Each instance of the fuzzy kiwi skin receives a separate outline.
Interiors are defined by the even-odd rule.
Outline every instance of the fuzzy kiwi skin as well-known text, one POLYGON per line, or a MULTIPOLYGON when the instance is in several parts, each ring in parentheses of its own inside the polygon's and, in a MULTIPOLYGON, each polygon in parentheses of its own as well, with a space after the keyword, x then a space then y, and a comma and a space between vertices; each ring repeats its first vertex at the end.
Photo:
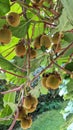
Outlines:
POLYGON ((52 89, 57 89, 59 86, 61 82, 61 79, 57 76, 55 74, 51 74, 51 76, 50 74, 46 81, 46 85, 49 90, 49 88, 52 89))
POLYGON ((18 121, 22 120, 22 118, 26 117, 27 112, 25 111, 27 110, 22 107, 17 108, 19 109, 19 112, 17 120, 18 121))
POLYGON ((32 48, 30 48, 30 59, 32 59, 36 58, 36 54, 37 56, 36 51, 36 50, 32 48))
POLYGON ((20 23, 20 18, 19 14, 14 12, 10 12, 6 17, 6 19, 9 25, 13 27, 17 27, 20 23))
POLYGON ((28 118, 22 118, 21 123, 21 128, 26 129, 30 128, 32 124, 32 120, 31 117, 26 117, 28 118))
POLYGON ((1 29, 0 32, 0 42, 4 43, 2 44, 7 44, 11 41, 12 33, 9 29, 3 28, 5 29, 1 29))
POLYGON ((32 4, 39 7, 43 5, 41 4, 43 4, 44 0, 31 0, 32 4))
POLYGON ((37 98, 36 98, 31 95, 27 95, 29 96, 26 96, 23 103, 23 107, 26 109, 31 109, 32 107, 36 107, 38 103, 38 102, 37 98))
POLYGON ((36 106, 32 106, 30 109, 26 109, 27 114, 28 113, 31 113, 35 111, 36 110, 36 106))
POLYGON ((34 48, 36 49, 40 49, 41 48, 40 41, 41 35, 37 37, 36 37, 33 43, 34 48))
POLYGON ((49 74, 43 74, 43 76, 41 82, 43 86, 43 87, 47 88, 46 82, 48 75, 49 74))
POLYGON ((42 35, 40 39, 40 43, 42 47, 43 46, 47 49, 51 46, 51 42, 49 37, 46 35, 42 35))
POLYGON ((21 42, 20 42, 16 45, 15 49, 16 55, 22 58, 22 56, 23 58, 26 53, 26 49, 23 43, 21 42))

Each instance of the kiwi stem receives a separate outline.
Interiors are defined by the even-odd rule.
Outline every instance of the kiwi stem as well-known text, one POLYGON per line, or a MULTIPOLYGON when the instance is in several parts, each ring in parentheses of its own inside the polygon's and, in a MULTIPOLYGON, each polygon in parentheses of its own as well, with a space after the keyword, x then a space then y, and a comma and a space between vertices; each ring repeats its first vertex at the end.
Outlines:
POLYGON ((27 77, 19 75, 16 74, 9 71, 5 70, 1 68, 0 71, 2 71, 10 74, 15 76, 19 78, 23 78, 27 79, 27 77))
POLYGON ((64 68, 60 66, 53 60, 51 60, 54 64, 62 70, 71 75, 73 75, 73 73, 68 70, 67 70, 64 68))

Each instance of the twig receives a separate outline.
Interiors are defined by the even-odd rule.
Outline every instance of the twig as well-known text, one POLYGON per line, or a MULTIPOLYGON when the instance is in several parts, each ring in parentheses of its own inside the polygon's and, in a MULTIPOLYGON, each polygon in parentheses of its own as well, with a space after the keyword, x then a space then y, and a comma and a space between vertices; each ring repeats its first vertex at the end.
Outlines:
POLYGON ((8 130, 13 130, 13 128, 16 122, 17 116, 18 118, 19 110, 17 109, 15 117, 11 125, 8 130))
POLYGON ((2 92, 0 92, 0 94, 6 94, 11 92, 20 91, 22 89, 23 85, 19 86, 21 87, 17 87, 11 90, 6 91, 2 92))
POLYGON ((71 75, 73 75, 73 73, 68 70, 67 70, 64 68, 60 66, 53 60, 52 61, 53 63, 62 70, 66 72, 71 75))
POLYGON ((15 76, 19 78, 26 78, 26 79, 28 78, 20 75, 18 75, 16 74, 8 71, 1 68, 0 71, 2 71, 10 74, 15 76))

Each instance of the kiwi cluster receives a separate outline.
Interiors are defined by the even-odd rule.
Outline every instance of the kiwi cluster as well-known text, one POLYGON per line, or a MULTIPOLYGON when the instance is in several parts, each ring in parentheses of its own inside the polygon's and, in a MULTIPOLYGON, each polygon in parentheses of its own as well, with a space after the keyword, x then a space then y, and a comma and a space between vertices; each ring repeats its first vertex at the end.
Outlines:
POLYGON ((35 38, 34 42, 33 43, 35 49, 41 49, 42 45, 43 46, 47 49, 51 46, 51 42, 49 36, 45 34, 43 34, 35 38))
POLYGON ((18 116, 17 121, 20 121, 21 122, 21 126, 23 129, 27 129, 31 127, 32 123, 32 119, 30 115, 28 114, 34 112, 36 109, 38 102, 37 98, 33 96, 30 94, 27 96, 26 96, 23 102, 23 105, 17 109, 19 109, 19 112, 18 116))
MULTIPOLYGON (((10 43, 12 37, 12 33, 8 26, 7 25, 3 26, 3 27, 0 31, 0 41, 3 45, 6 44, 10 43)), ((6 15, 6 20, 8 24, 9 25, 13 27, 17 27, 20 23, 20 15, 19 14, 14 12, 11 12, 6 15)))
POLYGON ((42 82, 43 87, 47 88, 48 89, 57 89, 61 83, 61 79, 60 75, 56 72, 52 72, 54 73, 44 74, 43 73, 42 82))
POLYGON ((25 55, 29 53, 30 57, 30 59, 32 59, 36 58, 36 56, 37 54, 35 49, 31 47, 29 51, 25 45, 25 44, 24 40, 20 40, 17 45, 16 44, 15 51, 17 56, 23 58, 24 56, 25 55))

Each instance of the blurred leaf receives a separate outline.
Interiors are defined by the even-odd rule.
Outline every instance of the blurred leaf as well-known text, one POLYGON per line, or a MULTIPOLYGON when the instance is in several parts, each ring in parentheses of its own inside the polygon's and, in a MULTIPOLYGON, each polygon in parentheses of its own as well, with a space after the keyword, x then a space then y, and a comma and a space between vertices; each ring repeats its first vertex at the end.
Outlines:
POLYGON ((24 20, 21 21, 19 26, 14 28, 12 27, 10 28, 12 32, 13 36, 15 36, 19 38, 25 37, 25 36, 27 33, 30 23, 31 20, 26 21, 24 20))
MULTIPOLYGON (((12 110, 11 109, 7 104, 3 110, 2 108, 2 111, 0 113, 0 118, 6 118, 6 117, 11 115, 12 114, 12 110)), ((11 124, 12 120, 11 118, 11 120, 9 119, 10 120, 0 121, 0 124, 8 125, 11 124)))
POLYGON ((68 71, 73 71, 73 62, 69 63, 65 66, 65 69, 70 70, 68 71))
POLYGON ((16 92, 12 92, 12 93, 5 94, 3 99, 4 105, 4 106, 9 105, 13 111, 16 109, 15 105, 16 107, 15 102, 16 92))
POLYGON ((9 13, 10 7, 9 0, 0 0, 0 16, 2 16, 6 14, 8 11, 9 13))

